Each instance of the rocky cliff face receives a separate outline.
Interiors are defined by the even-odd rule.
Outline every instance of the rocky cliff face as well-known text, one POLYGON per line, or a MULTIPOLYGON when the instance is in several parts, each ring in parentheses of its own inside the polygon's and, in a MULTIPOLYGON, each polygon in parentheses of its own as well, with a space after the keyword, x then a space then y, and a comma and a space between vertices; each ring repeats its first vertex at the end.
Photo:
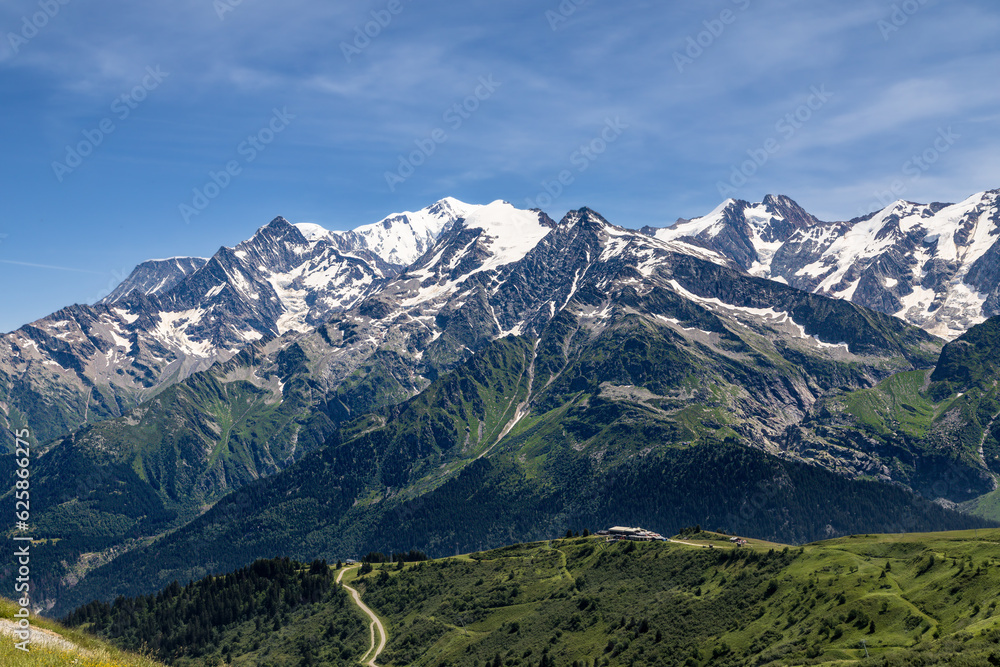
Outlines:
POLYGON ((97 304, 106 305, 113 304, 122 300, 130 294, 134 292, 144 296, 149 296, 169 290, 186 277, 204 266, 208 260, 204 258, 194 257, 175 257, 161 260, 149 260, 137 266, 127 278, 121 283, 107 296, 100 300, 97 304))

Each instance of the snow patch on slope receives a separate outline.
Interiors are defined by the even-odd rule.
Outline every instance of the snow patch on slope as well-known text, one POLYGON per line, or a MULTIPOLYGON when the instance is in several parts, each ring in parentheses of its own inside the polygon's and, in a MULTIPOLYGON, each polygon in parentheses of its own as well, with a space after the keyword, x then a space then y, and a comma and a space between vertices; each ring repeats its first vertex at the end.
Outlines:
POLYGON ((375 223, 361 226, 347 232, 328 232, 339 237, 352 249, 363 249, 372 252, 390 264, 408 266, 421 257, 437 240, 446 228, 459 218, 466 218, 481 210, 483 206, 467 204, 456 199, 447 197, 430 206, 415 212, 407 211, 390 215, 375 223))
POLYGON ((320 225, 314 223, 294 223, 294 225, 311 244, 321 239, 329 238, 331 232, 320 225))
POLYGON ((202 357, 210 356, 214 349, 211 341, 195 341, 188 336, 187 329, 200 322, 206 311, 199 308, 176 312, 160 312, 159 321, 153 333, 156 338, 187 354, 202 357))
POLYGON ((487 242, 491 255, 476 271, 491 270, 520 260, 544 238, 552 229, 541 224, 539 213, 515 208, 507 202, 498 200, 479 208, 465 219, 465 227, 472 229, 479 228, 485 232, 488 238, 487 242))
POLYGON ((762 320, 770 326, 787 325, 784 330, 789 332, 796 337, 813 343, 825 348, 842 348, 849 351, 848 345, 844 343, 830 344, 806 333, 804 326, 796 322, 790 313, 772 308, 756 308, 729 304, 717 298, 702 297, 687 290, 675 280, 671 280, 670 285, 680 295, 695 302, 700 304, 724 309, 731 312, 747 315, 756 320, 762 320))
POLYGON ((672 241, 682 237, 695 237, 703 234, 711 238, 717 236, 723 228, 723 220, 727 209, 737 202, 731 198, 724 201, 706 215, 686 221, 681 221, 670 227, 659 229, 655 232, 655 237, 667 241, 672 241))

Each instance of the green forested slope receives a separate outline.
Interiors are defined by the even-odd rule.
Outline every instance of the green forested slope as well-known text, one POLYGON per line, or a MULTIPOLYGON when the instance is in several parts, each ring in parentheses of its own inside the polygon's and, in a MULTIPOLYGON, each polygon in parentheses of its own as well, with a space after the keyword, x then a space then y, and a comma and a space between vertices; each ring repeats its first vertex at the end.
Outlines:
MULTIPOLYGON (((1000 621, 996 602, 1000 589, 1000 530, 898 535, 861 535, 794 547, 751 540, 748 547, 734 548, 726 536, 692 530, 677 538, 684 543, 606 543, 603 538, 574 537, 508 547, 424 563, 378 565, 367 575, 349 569, 347 580, 386 624, 390 639, 379 665, 446 667, 625 665, 632 667, 853 664, 875 666, 957 665, 987 667, 1000 661, 1000 621)), ((339 596, 308 605, 286 617, 276 605, 253 606, 256 621, 219 627, 218 645, 173 664, 208 665, 222 656, 232 665, 277 664, 339 664, 321 661, 351 622, 342 612, 333 631, 325 624, 341 606, 339 596), (294 640, 308 628, 313 634, 313 655, 301 651, 291 663, 275 656, 293 654, 294 640)), ((74 622, 101 617, 91 628, 128 645, 136 639, 115 626, 135 627, 134 613, 164 619, 158 630, 165 637, 175 636, 186 627, 167 612, 177 607, 179 586, 144 600, 121 600, 94 616, 94 605, 74 612, 74 622)), ((186 591, 212 586, 232 592, 232 576, 187 586, 186 591)), ((367 647, 347 643, 361 655, 367 647)))
POLYGON ((818 401, 789 439, 789 450, 827 463, 834 470, 841 466, 845 451, 857 452, 855 466, 873 476, 887 476, 904 483, 925 497, 964 502, 971 512, 996 520, 1000 518, 993 496, 1000 476, 1000 396, 996 360, 1000 318, 990 318, 945 346, 934 369, 903 372, 890 376, 873 387, 829 395, 818 401))
POLYGON ((147 651, 169 664, 183 666, 228 664, 289 666, 310 665, 353 665, 369 644, 368 621, 353 604, 344 590, 334 580, 335 573, 324 560, 305 565, 286 559, 257 560, 249 566, 223 576, 206 578, 182 587, 176 581, 157 594, 130 599, 118 598, 113 604, 94 602, 79 608, 63 620, 68 624, 111 639, 122 648, 147 651))

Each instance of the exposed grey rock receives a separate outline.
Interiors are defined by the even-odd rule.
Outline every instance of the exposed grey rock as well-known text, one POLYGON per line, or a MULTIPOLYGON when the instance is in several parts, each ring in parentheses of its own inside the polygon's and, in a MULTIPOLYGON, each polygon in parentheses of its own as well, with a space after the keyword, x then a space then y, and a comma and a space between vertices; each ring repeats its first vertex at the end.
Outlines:
POLYGON ((97 303, 104 305, 114 304, 124 299, 133 292, 148 296, 167 291, 187 276, 204 266, 208 260, 204 258, 194 257, 176 257, 162 260, 149 260, 142 263, 133 270, 130 275, 109 294, 97 303))

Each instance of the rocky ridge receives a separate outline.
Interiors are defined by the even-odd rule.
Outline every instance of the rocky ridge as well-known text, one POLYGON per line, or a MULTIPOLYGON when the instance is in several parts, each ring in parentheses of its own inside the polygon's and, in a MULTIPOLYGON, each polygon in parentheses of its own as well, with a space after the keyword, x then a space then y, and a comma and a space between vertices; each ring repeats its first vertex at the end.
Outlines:
POLYGON ((957 204, 897 202, 866 216, 839 222, 821 222, 787 197, 768 195, 760 204, 728 199, 708 215, 660 229, 646 228, 646 232, 667 240, 683 240, 727 256, 749 273, 786 283, 800 289, 841 298, 905 320, 943 338, 952 339, 991 316, 1000 314, 1000 189, 978 193, 957 204))

